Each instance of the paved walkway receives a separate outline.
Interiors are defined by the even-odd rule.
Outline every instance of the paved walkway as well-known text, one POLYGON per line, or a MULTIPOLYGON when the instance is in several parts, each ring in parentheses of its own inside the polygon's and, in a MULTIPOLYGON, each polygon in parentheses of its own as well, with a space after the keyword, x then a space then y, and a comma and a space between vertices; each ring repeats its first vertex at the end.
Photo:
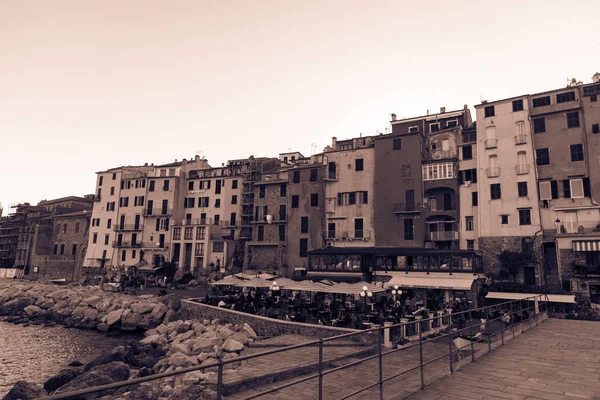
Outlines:
POLYGON ((454 374, 432 384, 425 389, 408 397, 411 400, 442 400, 474 399, 493 400, 503 399, 526 400, 541 399, 550 400, 573 399, 600 399, 600 322, 594 322, 550 319, 502 346, 491 354, 482 357, 472 364, 467 365, 454 374))

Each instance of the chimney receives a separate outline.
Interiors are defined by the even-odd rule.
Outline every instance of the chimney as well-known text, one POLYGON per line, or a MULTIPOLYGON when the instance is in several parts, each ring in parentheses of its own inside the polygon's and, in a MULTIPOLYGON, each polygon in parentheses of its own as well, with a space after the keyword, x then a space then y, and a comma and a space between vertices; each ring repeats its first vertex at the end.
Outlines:
POLYGON ((332 148, 335 150, 337 150, 337 139, 336 137, 332 137, 332 148))
POLYGON ((199 155, 195 155, 194 158, 194 159, 196 162, 199 161, 200 157, 199 155))
POLYGON ((395 113, 392 113, 391 115, 391 119, 392 121, 396 121, 397 119, 397 117, 395 113))
POLYGON ((429 110, 427 110, 427 117, 429 114, 429 110))
POLYGON ((440 113, 445 113, 446 112, 446 108, 444 107, 440 107, 440 113))
POLYGON ((464 104, 463 109, 466 110, 468 109, 468 105, 466 104, 464 104))
POLYGON ((595 83, 600 83, 600 73, 598 72, 597 72, 593 75, 592 80, 592 82, 595 83))

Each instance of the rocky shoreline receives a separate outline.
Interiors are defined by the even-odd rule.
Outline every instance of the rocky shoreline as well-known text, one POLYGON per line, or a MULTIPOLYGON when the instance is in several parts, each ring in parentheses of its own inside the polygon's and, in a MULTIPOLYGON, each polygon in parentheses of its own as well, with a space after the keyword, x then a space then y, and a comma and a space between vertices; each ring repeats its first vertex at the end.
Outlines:
MULTIPOLYGON (((133 331, 144 331, 145 338, 139 341, 130 341, 95 359, 86 365, 75 362, 47 381, 43 386, 19 381, 3 399, 29 399, 81 389, 195 366, 208 365, 222 359, 236 358, 258 336, 248 324, 222 324, 219 320, 185 321, 179 318, 179 297, 169 295, 162 297, 147 295, 138 297, 104 292, 100 288, 78 287, 62 287, 25 282, 0 281, 0 315, 8 316, 7 320, 14 323, 55 324, 84 329, 94 329, 104 332, 133 331)), ((107 393, 89 395, 85 398, 162 400, 167 399, 216 399, 214 383, 215 371, 196 371, 135 385, 107 393)), ((227 364, 225 373, 235 373, 236 364, 227 364)))

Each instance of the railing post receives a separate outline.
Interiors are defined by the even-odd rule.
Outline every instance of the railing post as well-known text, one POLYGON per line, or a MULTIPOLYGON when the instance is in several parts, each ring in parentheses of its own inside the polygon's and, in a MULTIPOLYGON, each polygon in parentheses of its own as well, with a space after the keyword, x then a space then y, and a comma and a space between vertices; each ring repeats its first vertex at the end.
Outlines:
MULTIPOLYGON (((486 309, 486 326, 485 324, 486 329, 484 329, 484 333, 482 334, 486 334, 486 331, 490 331, 491 330, 487 329, 487 322, 488 324, 490 320, 489 315, 489 309, 490 308, 486 309)), ((488 353, 490 353, 492 349, 491 348, 491 335, 489 332, 487 335, 488 349, 488 353)))
POLYGON ((319 340, 319 369, 318 396, 319 400, 322 400, 323 386, 323 340, 321 337, 319 340))
POLYGON ((476 361, 475 360, 474 351, 473 337, 472 330, 473 325, 472 322, 472 312, 469 312, 470 323, 469 324, 469 330, 470 344, 471 350, 472 362, 476 361))
POLYGON ((450 332, 448 334, 448 339, 449 355, 449 359, 450 373, 453 374, 453 358, 452 345, 453 343, 452 338, 452 334, 451 329, 450 332))
POLYGON ((222 400, 222 388, 223 374, 223 370, 224 362, 222 358, 220 360, 219 358, 218 372, 217 393, 217 400, 222 400))
MULTIPOLYGON (((383 400, 383 367, 382 356, 383 358, 382 349, 382 328, 380 327, 378 331, 379 338, 378 343, 379 368, 379 382, 380 400, 383 400)), ((389 328, 387 330, 389 333, 389 328)))
POLYGON ((425 387, 424 371, 423 358, 422 336, 422 334, 421 329, 419 329, 419 343, 420 363, 421 383, 421 389, 424 389, 425 387))

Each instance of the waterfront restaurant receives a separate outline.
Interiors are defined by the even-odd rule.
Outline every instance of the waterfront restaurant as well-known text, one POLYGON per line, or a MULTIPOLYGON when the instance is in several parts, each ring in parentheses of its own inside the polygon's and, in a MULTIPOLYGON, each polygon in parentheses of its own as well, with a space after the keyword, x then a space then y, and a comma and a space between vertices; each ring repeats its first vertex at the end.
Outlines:
POLYGON ((391 290, 397 287, 412 298, 417 298, 425 304, 446 304, 459 299, 476 305, 480 303, 479 292, 485 280, 480 256, 476 251, 462 250, 448 250, 420 248, 352 247, 329 247, 309 252, 309 268, 305 271, 297 271, 296 276, 314 280, 323 279, 330 279, 334 281, 362 281, 373 282, 391 290))

